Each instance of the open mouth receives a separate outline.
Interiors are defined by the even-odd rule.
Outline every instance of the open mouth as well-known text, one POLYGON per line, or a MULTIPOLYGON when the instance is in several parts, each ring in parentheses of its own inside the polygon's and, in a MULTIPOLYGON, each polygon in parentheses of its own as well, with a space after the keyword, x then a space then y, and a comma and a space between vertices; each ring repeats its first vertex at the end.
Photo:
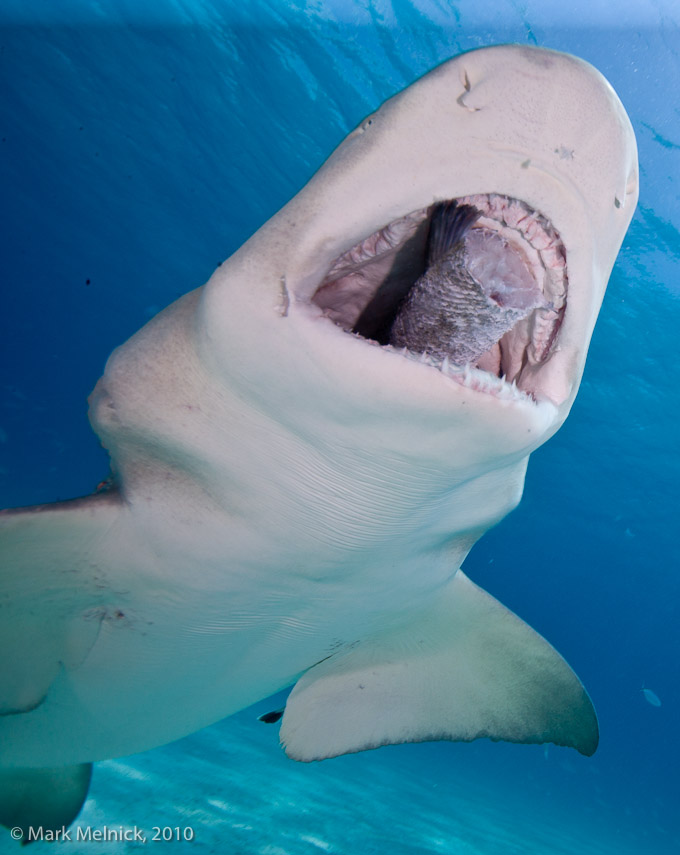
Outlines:
POLYGON ((508 394, 533 397, 536 373, 554 351, 567 302, 568 279, 565 248, 556 229, 545 216, 518 200, 496 194, 479 194, 435 204, 399 218, 360 242, 335 260, 312 299, 324 314, 343 329, 411 359, 430 364, 463 385, 504 396, 508 394))

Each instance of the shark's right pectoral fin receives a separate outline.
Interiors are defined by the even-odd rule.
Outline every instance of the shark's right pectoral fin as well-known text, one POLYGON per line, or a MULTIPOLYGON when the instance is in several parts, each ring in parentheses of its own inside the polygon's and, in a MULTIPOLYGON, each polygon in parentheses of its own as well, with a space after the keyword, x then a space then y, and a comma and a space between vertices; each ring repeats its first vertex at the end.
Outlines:
POLYGON ((551 743, 573 747, 588 756, 597 748, 598 728, 595 711, 583 686, 566 662, 542 637, 459 571, 429 611, 420 613, 413 623, 363 641, 344 653, 332 656, 307 671, 296 685, 288 700, 281 729, 281 740, 289 757, 306 762, 391 744, 435 740, 469 741, 481 737, 523 743, 551 743))

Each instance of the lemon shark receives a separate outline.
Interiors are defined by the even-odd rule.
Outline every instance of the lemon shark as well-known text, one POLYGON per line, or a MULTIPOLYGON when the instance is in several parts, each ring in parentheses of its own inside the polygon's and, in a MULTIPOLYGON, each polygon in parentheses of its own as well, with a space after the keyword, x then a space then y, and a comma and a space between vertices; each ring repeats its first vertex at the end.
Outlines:
MULTIPOLYGON (((596 714, 581 681, 548 642, 465 576, 459 567, 476 540, 520 502, 529 454, 558 430, 574 401, 605 286, 637 202, 638 170, 632 126, 615 92, 597 70, 573 56, 539 48, 507 45, 474 50, 447 61, 392 98, 351 132, 307 185, 214 273, 208 282, 165 309, 111 355, 90 400, 90 422, 111 457, 111 476, 104 488, 86 498, 1 512, 0 818, 6 825, 58 827, 73 820, 86 796, 92 762, 166 744, 294 684, 281 721, 281 742, 290 757, 307 762, 394 743, 480 738, 571 746, 589 756, 599 740, 596 714), (427 320, 430 303, 408 298, 427 268, 435 214, 444 234, 478 299, 501 315, 498 340, 480 340, 480 325, 455 330, 483 350, 462 364, 451 344, 425 347, 409 329, 395 334, 398 313, 427 320), (491 246, 493 283, 466 269, 484 261, 491 246), (464 224, 443 223, 442 205, 467 212, 464 224), (520 274, 514 286, 503 279, 505 263, 520 274), (502 307, 522 305, 517 321, 502 307)), ((464 298, 451 313, 467 318, 464 298)))

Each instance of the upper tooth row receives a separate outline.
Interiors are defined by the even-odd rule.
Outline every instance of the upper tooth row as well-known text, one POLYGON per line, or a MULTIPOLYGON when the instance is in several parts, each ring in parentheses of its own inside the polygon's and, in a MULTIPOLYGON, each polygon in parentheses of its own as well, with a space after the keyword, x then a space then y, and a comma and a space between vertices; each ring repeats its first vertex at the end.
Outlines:
POLYGON ((460 204, 471 204, 483 213, 507 226, 520 232, 531 245, 538 251, 542 251, 552 247, 561 247, 561 242, 559 236, 553 226, 539 213, 532 210, 523 202, 496 194, 478 194, 458 200, 460 204))
POLYGON ((336 259, 332 267, 326 275, 325 282, 330 282, 358 269, 367 261, 371 261, 395 247, 402 246, 417 230, 420 224, 427 216, 429 208, 424 208, 413 212, 392 222, 348 250, 336 259))
MULTIPOLYGON (((557 232, 549 221, 539 213, 533 211, 523 202, 496 194, 478 194, 458 199, 459 204, 469 204, 477 208, 482 214, 477 225, 499 229, 504 226, 516 232, 535 253, 535 257, 529 259, 535 265, 537 261, 545 271, 544 292, 552 301, 556 309, 563 305, 566 292, 566 262, 564 248, 557 232)), ((527 255, 532 256, 525 245, 524 250, 527 255)), ((503 233, 506 238, 511 239, 507 233, 503 233)))

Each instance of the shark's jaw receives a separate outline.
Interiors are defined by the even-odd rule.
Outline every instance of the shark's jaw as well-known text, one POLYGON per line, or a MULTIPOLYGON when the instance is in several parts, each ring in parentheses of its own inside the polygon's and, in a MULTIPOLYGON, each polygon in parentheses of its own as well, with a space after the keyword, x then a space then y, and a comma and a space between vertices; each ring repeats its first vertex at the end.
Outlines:
MULTIPOLYGON (((270 282, 271 306, 285 304, 288 327, 295 327, 295 340, 334 381, 335 394, 353 401, 355 389, 366 389, 367 371, 403 407, 423 407, 422 389, 436 396, 445 389, 452 409, 458 412, 462 393, 479 392, 475 400, 492 419, 487 403, 512 400, 525 415, 544 404, 555 409, 554 429, 565 419, 576 396, 589 342, 609 275, 637 199, 637 165, 634 137, 625 111, 604 78, 586 63, 556 52, 509 45, 469 52, 443 65, 390 100, 350 134, 303 190, 253 238, 246 255, 233 257, 211 284, 210 291, 224 290, 225 298, 209 308, 211 315, 255 318, 256 301, 237 293, 235 282, 270 282), (507 242, 507 255, 521 257, 544 302, 468 363, 409 346, 397 352, 386 331, 398 305, 424 271, 430 219, 437 204, 452 201, 478 209, 481 217, 472 227, 499 233, 507 242), (302 317, 326 328, 324 339, 302 317)), ((267 353, 272 353, 282 326, 267 325, 267 353)), ((240 341, 240 330, 229 330, 229 342, 240 341)), ((281 382, 298 370, 289 365, 281 382)))
MULTIPOLYGON (((562 425, 575 398, 607 280, 638 196, 635 138, 620 101, 596 69, 572 57, 550 51, 509 45, 474 51, 451 60, 396 95, 350 133, 305 187, 212 276, 197 304, 197 354, 212 375, 224 378, 224 391, 298 441, 333 458, 340 479, 359 466, 355 483, 387 486, 402 494, 424 490, 429 497, 488 472, 518 465, 562 425), (469 364, 397 343, 387 334, 397 306, 424 272, 430 223, 436 206, 451 201, 477 209, 481 216, 470 228, 498 232, 507 243, 507 256, 520 257, 542 298, 542 305, 505 332, 469 364)), ((505 498, 483 521, 501 518, 519 499, 519 491, 505 498)), ((446 518, 451 529, 482 525, 482 521, 455 518, 446 518)), ((305 503, 311 488, 307 484, 294 486, 299 503, 305 503)), ((489 499, 471 504, 489 509, 489 499)), ((262 444, 254 451, 261 466, 262 444)), ((273 458, 270 473, 281 468, 273 458)))
POLYGON ((390 343, 389 332, 396 312, 426 268, 427 237, 435 205, 417 210, 395 220, 367 237, 335 259, 312 297, 312 303, 321 308, 326 316, 345 331, 362 337, 408 359, 427 364, 464 386, 507 399, 534 398, 538 371, 555 350, 567 303, 568 281, 566 250, 558 232, 547 218, 522 201, 494 193, 483 193, 455 199, 458 206, 470 206, 480 213, 472 227, 502 238, 502 254, 522 267, 534 281, 537 291, 543 295, 543 303, 499 337, 495 343, 473 362, 457 363, 447 356, 408 346, 395 347, 390 343))

